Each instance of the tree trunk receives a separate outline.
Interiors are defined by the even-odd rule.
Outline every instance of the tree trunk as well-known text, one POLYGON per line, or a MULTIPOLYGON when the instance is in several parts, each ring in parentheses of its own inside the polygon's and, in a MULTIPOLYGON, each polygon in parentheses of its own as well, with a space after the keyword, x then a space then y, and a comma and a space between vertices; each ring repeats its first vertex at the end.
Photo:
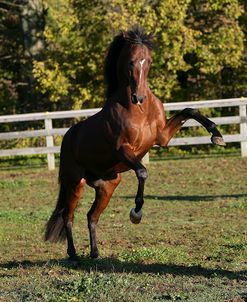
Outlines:
POLYGON ((24 54, 24 58, 23 63, 21 67, 22 81, 27 84, 23 85, 19 90, 20 104, 24 111, 34 111, 33 108, 37 108, 34 102, 38 101, 39 96, 35 92, 34 88, 35 81, 32 72, 33 64, 33 60, 41 60, 42 58, 44 47, 44 35, 43 35, 45 24, 45 11, 44 7, 43 0, 22 0, 22 5, 20 6, 21 22, 22 32, 23 38, 24 54))

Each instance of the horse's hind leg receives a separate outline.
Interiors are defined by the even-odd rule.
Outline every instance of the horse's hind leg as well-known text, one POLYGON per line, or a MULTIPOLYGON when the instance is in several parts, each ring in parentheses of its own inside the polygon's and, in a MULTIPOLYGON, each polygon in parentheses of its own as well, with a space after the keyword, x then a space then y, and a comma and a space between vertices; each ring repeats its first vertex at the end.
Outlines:
POLYGON ((112 180, 103 180, 101 179, 89 184, 91 186, 95 189, 96 195, 95 200, 92 206, 87 215, 88 219, 88 224, 90 239, 90 246, 91 250, 90 255, 92 258, 96 258, 100 255, 99 254, 96 241, 96 226, 98 222, 99 218, 101 214, 107 206, 112 195, 115 189, 118 185, 120 183, 121 179, 120 175, 118 174, 116 178, 112 180))
POLYGON ((67 241, 67 255, 68 253, 70 259, 72 260, 76 259, 76 252, 73 241, 72 228, 74 217, 74 212, 84 188, 86 182, 85 179, 81 179, 79 183, 74 187, 76 188, 71 189, 69 194, 67 198, 68 198, 68 202, 67 207, 63 215, 66 233, 67 241))

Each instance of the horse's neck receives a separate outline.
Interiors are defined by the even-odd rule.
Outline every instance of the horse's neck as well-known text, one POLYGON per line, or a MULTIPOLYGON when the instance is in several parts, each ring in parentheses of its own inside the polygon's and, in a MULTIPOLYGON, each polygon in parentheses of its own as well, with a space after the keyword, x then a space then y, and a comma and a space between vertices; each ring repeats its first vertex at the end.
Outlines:
POLYGON ((114 95, 115 101, 116 102, 120 104, 127 109, 129 109, 131 105, 132 101, 131 93, 131 89, 127 86, 128 87, 122 86, 120 87, 119 87, 114 95))

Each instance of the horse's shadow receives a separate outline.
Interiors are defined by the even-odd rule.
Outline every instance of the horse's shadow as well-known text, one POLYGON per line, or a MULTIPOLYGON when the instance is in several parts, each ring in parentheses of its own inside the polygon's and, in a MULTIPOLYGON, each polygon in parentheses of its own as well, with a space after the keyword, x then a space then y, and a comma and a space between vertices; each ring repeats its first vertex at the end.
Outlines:
POLYGON ((199 265, 190 266, 171 264, 159 264, 161 263, 146 264, 134 262, 124 262, 114 258, 103 258, 95 260, 85 256, 80 256, 77 261, 70 261, 66 259, 54 259, 46 261, 30 261, 28 260, 19 262, 17 261, 12 261, 0 264, 0 268, 5 269, 6 274, 8 269, 18 268, 27 269, 33 267, 49 267, 56 265, 66 268, 88 272, 96 271, 106 273, 137 273, 135 274, 144 273, 150 273, 160 275, 172 274, 174 276, 202 276, 206 278, 221 277, 230 279, 243 280, 247 281, 247 270, 237 271, 233 271, 217 268, 214 269, 210 268, 205 268, 199 265))
MULTIPOLYGON (((146 200, 151 199, 162 201, 189 201, 193 202, 204 201, 209 201, 207 202, 213 201, 218 198, 231 199, 229 198, 235 199, 242 198, 246 198, 247 196, 247 194, 223 194, 221 195, 169 195, 165 196, 151 195, 145 195, 145 198, 146 200)), ((121 196, 121 198, 126 199, 133 199, 136 197, 132 196, 126 196, 121 196)))

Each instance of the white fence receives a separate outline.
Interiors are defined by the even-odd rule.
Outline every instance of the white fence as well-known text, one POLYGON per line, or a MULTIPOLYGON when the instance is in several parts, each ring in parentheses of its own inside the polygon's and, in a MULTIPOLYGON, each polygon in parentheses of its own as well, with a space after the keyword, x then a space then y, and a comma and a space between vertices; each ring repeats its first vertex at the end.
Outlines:
MULTIPOLYGON (((53 128, 52 121, 55 119, 60 119, 82 117, 88 117, 94 114, 100 110, 100 108, 95 109, 91 109, 68 111, 36 113, 0 116, 0 123, 20 122, 44 120, 44 129, 36 130, 12 132, 0 133, 0 140, 20 139, 41 136, 46 137, 46 147, 25 148, 0 150, 0 156, 34 155, 35 154, 47 154, 48 164, 49 171, 55 168, 55 159, 54 154, 60 152, 60 146, 54 146, 54 135, 64 135, 68 129, 64 128, 53 128)), ((241 145, 241 155, 245 157, 247 156, 247 117, 246 112, 247 98, 234 98, 232 99, 216 100, 191 102, 166 103, 164 106, 166 111, 172 111, 181 110, 187 107, 199 109, 204 108, 231 107, 239 107, 239 114, 235 116, 231 116, 212 118, 211 119, 215 124, 219 125, 240 124, 240 134, 224 135, 224 139, 226 143, 233 142, 239 142, 241 145)), ((170 141, 169 146, 195 145, 200 144, 207 144, 211 143, 210 136, 203 136, 199 137, 182 137, 174 138, 170 141)), ((183 127, 202 126, 194 120, 190 120, 185 123, 183 127)))

